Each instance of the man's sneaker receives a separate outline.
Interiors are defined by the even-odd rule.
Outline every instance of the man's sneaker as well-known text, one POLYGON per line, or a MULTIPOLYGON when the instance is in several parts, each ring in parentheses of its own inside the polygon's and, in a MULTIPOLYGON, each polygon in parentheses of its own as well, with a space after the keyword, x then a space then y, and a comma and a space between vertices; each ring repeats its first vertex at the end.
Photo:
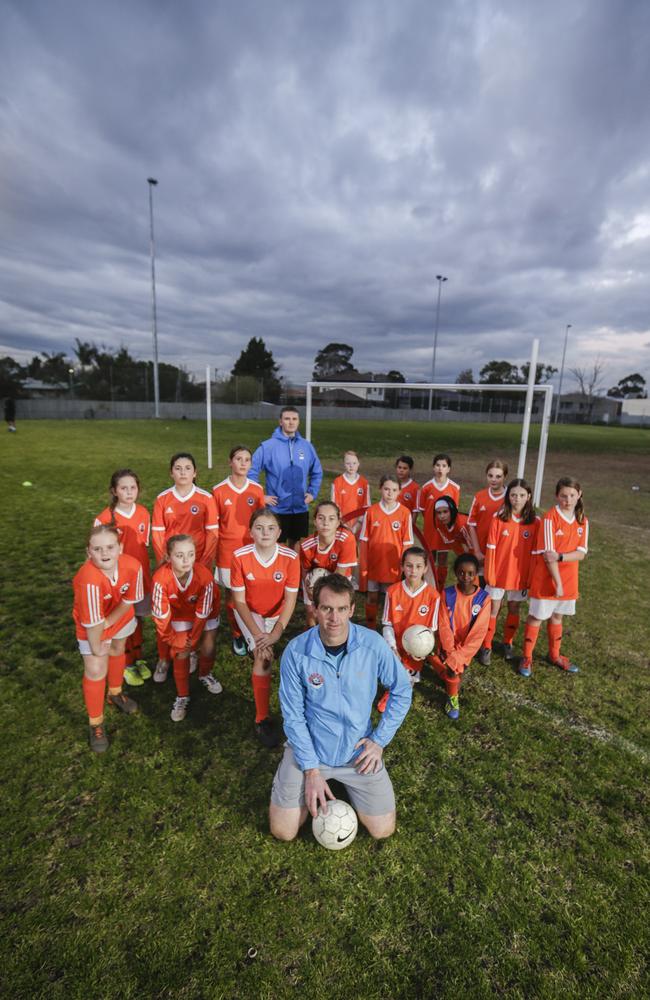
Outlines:
POLYGON ((144 684, 144 680, 141 676, 135 665, 127 667, 124 671, 124 679, 129 686, 141 686, 144 684))
POLYGON ((243 657, 247 655, 248 651, 248 647, 246 642, 242 635, 233 638, 232 645, 232 649, 234 654, 238 656, 243 657))
POLYGON ((548 662, 566 672, 575 674, 579 672, 579 667, 576 665, 570 662, 569 658, 561 654, 556 660, 552 659, 549 655, 548 662))
POLYGON ((510 661, 514 658, 514 654, 513 647, 512 643, 503 643, 503 656, 506 661, 510 661))
POLYGON ((529 657, 522 657, 519 662, 518 671, 521 676, 526 677, 530 677, 532 673, 532 659, 529 657))
POLYGON ((377 707, 378 712, 383 713, 385 710, 388 702, 390 691, 386 690, 378 702, 377 707))
POLYGON ((159 660, 156 665, 153 676, 153 682, 162 683, 166 681, 170 665, 168 661, 159 660))
POLYGON ((448 718, 453 721, 457 720, 460 714, 459 707, 459 695, 454 695, 452 696, 448 696, 446 701, 445 710, 448 718))
POLYGON ((477 655, 477 659, 479 663, 484 666, 490 665, 492 652, 491 648, 485 647, 481 647, 477 655))
POLYGON ((91 750, 97 753, 103 753, 109 748, 109 741, 104 728, 103 724, 89 725, 89 743, 91 750))
POLYGON ((276 747, 280 741, 273 723, 269 717, 260 722, 255 724, 255 732, 258 739, 264 747, 270 749, 276 747))
POLYGON ((133 667, 138 673, 144 682, 152 677, 152 673, 145 660, 137 660, 133 665, 133 667))
POLYGON ((122 692, 115 694, 108 694, 107 698, 107 702, 125 714, 129 715, 137 713, 138 709, 137 703, 122 692))
POLYGON ((199 678, 200 683, 212 694, 216 695, 222 693, 223 689, 221 684, 212 674, 208 674, 199 678))
POLYGON ((191 652, 189 659, 190 664, 189 671, 192 675, 196 670, 198 665, 198 652, 191 652))
POLYGON ((188 705, 190 700, 189 697, 179 696, 175 700, 171 713, 171 719, 175 722, 179 722, 185 719, 188 705))

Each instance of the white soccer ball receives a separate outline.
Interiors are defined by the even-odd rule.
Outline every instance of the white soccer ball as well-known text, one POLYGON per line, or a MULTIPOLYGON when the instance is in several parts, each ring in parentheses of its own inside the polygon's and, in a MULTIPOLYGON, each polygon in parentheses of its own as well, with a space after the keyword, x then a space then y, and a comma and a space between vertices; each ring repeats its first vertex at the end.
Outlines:
POLYGON ((402 636, 402 645, 405 651, 415 659, 421 660, 425 658, 433 651, 435 643, 433 632, 429 628, 418 625, 414 625, 406 629, 402 636))
POLYGON ((316 567, 309 571, 306 577, 306 584, 309 594, 312 594, 315 583, 322 577, 329 575, 329 571, 322 567, 316 567))
POLYGON ((327 815, 324 815, 320 807, 317 815, 312 821, 312 829, 315 839, 324 847, 329 850, 340 850, 350 845, 357 834, 358 824, 356 812, 349 804, 341 800, 328 801, 327 815))

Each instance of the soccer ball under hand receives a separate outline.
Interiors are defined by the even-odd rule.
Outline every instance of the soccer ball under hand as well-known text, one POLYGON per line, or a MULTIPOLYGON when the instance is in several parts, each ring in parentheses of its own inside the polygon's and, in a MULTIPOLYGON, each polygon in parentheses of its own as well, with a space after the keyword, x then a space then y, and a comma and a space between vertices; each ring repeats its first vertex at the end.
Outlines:
POLYGON ((433 651, 434 645, 434 637, 433 633, 430 629, 423 626, 414 625, 406 629, 402 637, 402 645, 405 651, 415 659, 421 660, 425 658, 433 651))
POLYGON ((357 816, 353 808, 347 802, 340 800, 328 801, 327 815, 323 814, 322 810, 319 806, 318 814, 312 821, 312 829, 315 839, 324 847, 329 850, 340 850, 350 845, 357 835, 358 823, 357 816))
POLYGON ((322 567, 314 567, 306 576, 306 580, 305 580, 308 592, 311 596, 315 583, 324 576, 330 575, 328 570, 322 567))

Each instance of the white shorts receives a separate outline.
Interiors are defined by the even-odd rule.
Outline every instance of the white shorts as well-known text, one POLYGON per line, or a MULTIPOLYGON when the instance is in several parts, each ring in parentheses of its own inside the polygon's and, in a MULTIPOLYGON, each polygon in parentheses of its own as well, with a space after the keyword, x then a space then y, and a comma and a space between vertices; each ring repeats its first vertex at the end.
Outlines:
MULTIPOLYGON (((136 618, 132 618, 112 639, 123 639, 133 634, 137 627, 137 622, 136 618)), ((78 639, 79 652, 83 655, 93 655, 89 641, 86 639, 78 639)), ((102 641, 102 655, 107 655, 110 649, 111 639, 102 641)))
MULTIPOLYGON (((172 629, 176 632, 184 632, 191 631, 193 624, 192 622, 184 621, 172 621, 171 623, 172 629)), ((221 619, 218 617, 206 620, 204 628, 204 631, 209 631, 217 629, 221 619)))
POLYGON ((231 589, 230 574, 230 568, 215 567, 215 579, 219 584, 227 589, 231 589))
POLYGON ((576 600, 550 599, 537 599, 531 598, 529 605, 529 614, 533 617, 541 621, 547 620, 555 613, 565 615, 575 615, 576 604, 576 600))
POLYGON ((385 594, 390 585, 390 584, 372 580, 368 579, 367 582, 367 593, 380 593, 385 594))
MULTIPOLYGON (((251 612, 252 617, 261 632, 268 634, 272 631, 280 616, 270 618, 266 618, 254 612, 251 612)), ((252 634, 241 618, 235 608, 234 614, 237 622, 246 641, 250 652, 254 651, 255 645, 255 641, 252 634)))
POLYGON ((151 602, 152 596, 150 592, 144 595, 143 599, 134 606, 134 610, 137 617, 143 618, 151 616, 151 602))
POLYGON ((520 602, 527 599, 528 590, 506 590, 501 588, 493 587, 486 585, 485 589, 491 598, 496 601, 502 601, 505 595, 508 601, 520 602))

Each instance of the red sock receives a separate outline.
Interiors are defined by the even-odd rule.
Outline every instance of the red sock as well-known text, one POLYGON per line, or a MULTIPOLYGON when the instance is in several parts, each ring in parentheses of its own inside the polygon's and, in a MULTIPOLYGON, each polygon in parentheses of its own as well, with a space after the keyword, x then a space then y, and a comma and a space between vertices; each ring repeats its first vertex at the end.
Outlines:
POLYGON ((269 717, 269 711, 271 679, 270 672, 264 675, 252 674, 251 676, 256 712, 256 724, 269 717))
POLYGON ((131 664, 142 657, 143 634, 142 621, 138 618, 136 628, 130 639, 131 639, 131 651, 132 657, 131 664))
POLYGON ((484 638, 482 644, 483 647, 490 649, 492 648, 492 643, 494 635, 496 628, 497 621, 497 617, 490 617, 488 627, 484 638))
POLYGON ((520 622, 519 613, 512 613, 508 612, 503 632, 503 639, 506 644, 512 644, 515 635, 519 627, 520 622))
POLYGON ((547 631, 549 651, 549 656, 553 661, 557 661, 560 655, 560 651, 563 627, 561 623, 554 623, 549 619, 547 626, 547 631))
POLYGON ((234 613, 234 601, 228 600, 226 604, 226 612, 231 631, 234 638, 239 638, 242 634, 234 613))
POLYGON ((539 625, 534 626, 533 624, 526 623, 524 631, 523 653, 524 659, 532 659, 533 652, 539 635, 539 625))
POLYGON ((109 656, 108 663, 108 683, 109 689, 121 689, 123 681, 123 676, 126 663, 126 655, 122 654, 118 656, 109 656))
POLYGON ((103 714, 106 684, 106 677, 99 680, 94 680, 84 676, 82 682, 83 695, 86 708, 89 718, 94 719, 101 718, 103 714))
POLYGON ((441 566, 436 567, 436 572, 435 574, 438 591, 443 591, 447 577, 448 569, 447 565, 441 566))
POLYGON ((125 664, 128 668, 135 662, 135 658, 133 647, 133 636, 126 637, 125 648, 125 664))
POLYGON ((173 661, 173 674, 178 697, 189 697, 189 680, 190 676, 189 663, 189 657, 181 658, 176 656, 173 661))
POLYGON ((373 603, 367 600, 366 602, 365 611, 366 621, 369 628, 376 629, 378 606, 377 602, 373 603))
POLYGON ((446 676, 444 680, 447 696, 451 697, 458 694, 461 686, 461 676, 457 675, 452 678, 446 676))
POLYGON ((199 677, 203 677, 211 673, 214 663, 214 659, 210 657, 199 656, 198 667, 198 671, 199 677))
POLYGON ((171 658, 171 651, 169 646, 159 636, 157 639, 157 646, 158 656, 160 660, 164 660, 169 661, 171 658))

